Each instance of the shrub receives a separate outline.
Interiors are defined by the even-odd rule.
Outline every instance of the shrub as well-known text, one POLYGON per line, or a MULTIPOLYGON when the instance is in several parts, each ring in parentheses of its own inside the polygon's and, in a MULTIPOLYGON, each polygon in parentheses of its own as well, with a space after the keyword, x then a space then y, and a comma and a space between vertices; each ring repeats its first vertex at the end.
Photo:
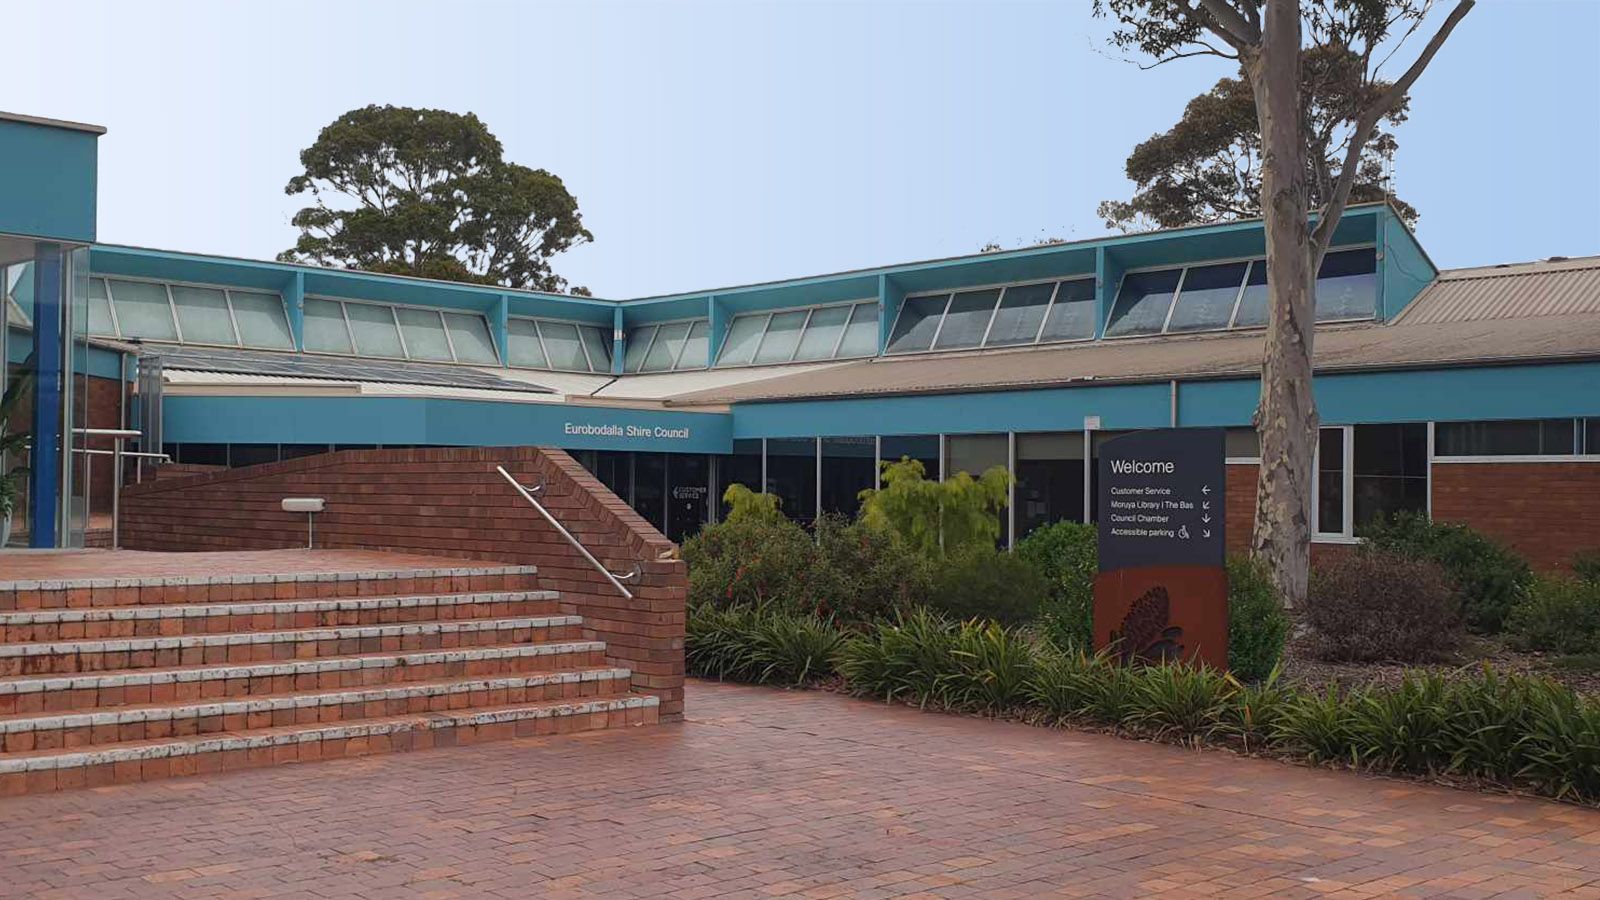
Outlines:
POLYGON ((1027 561, 1012 554, 998 551, 991 547, 977 546, 948 557, 936 564, 927 604, 952 618, 962 620, 974 618, 990 619, 1009 625, 1032 621, 1037 617, 1044 597, 1049 593, 1049 586, 1044 577, 1027 561))
POLYGON ((772 606, 796 612, 817 610, 821 605, 815 591, 816 545, 804 528, 782 517, 772 519, 752 516, 707 526, 683 544, 682 554, 689 571, 688 599, 691 605, 742 606, 772 606))
POLYGON ((1275 668, 1256 684, 1240 684, 1223 712, 1218 731, 1238 737, 1243 742, 1246 751, 1265 748, 1277 733, 1287 705, 1293 695, 1278 684, 1279 670, 1275 668))
POLYGON ((929 595, 934 562, 908 549, 893 533, 834 516, 822 516, 816 521, 815 536, 818 563, 813 572, 813 579, 822 610, 850 623, 868 622, 891 617, 897 612, 924 603, 929 595))
POLYGON ((1573 571, 1577 578, 1583 581, 1595 583, 1600 583, 1600 549, 1580 551, 1574 555, 1572 566, 1573 571))
POLYGON ((1135 696, 1138 709, 1132 718, 1140 725, 1151 730, 1159 737, 1178 737, 1186 741, 1195 741, 1210 734, 1220 725, 1229 704, 1237 690, 1237 681, 1210 667, 1181 664, 1135 667, 1135 696))
POLYGON ((1037 528, 1015 546, 1015 554, 1030 563, 1044 578, 1048 586, 1040 612, 1040 629, 1055 645, 1063 649, 1092 646, 1093 587, 1098 570, 1098 534, 1096 526, 1063 521, 1037 528))
POLYGON ((951 708, 1001 713, 1022 705, 1027 700, 1035 659, 1034 647, 1016 632, 991 621, 972 620, 961 625, 952 650, 957 667, 944 686, 943 704, 951 708))
POLYGON ((1058 724, 1083 716, 1098 693, 1098 683, 1104 676, 1103 670, 1108 664, 1104 654, 1090 655, 1082 645, 1063 649, 1047 643, 1036 659, 1027 694, 1030 703, 1039 710, 1047 722, 1058 724))
POLYGON ((831 621, 810 615, 796 615, 776 610, 743 606, 724 608, 703 605, 690 608, 686 632, 685 651, 686 669, 692 674, 724 680, 801 685, 830 676, 835 672, 834 660, 846 638, 831 621))
POLYGON ((1305 608, 1306 619, 1314 633, 1316 654, 1330 660, 1372 661, 1377 660, 1424 661, 1445 657, 1459 645, 1462 635, 1460 606, 1445 571, 1432 561, 1366 548, 1334 557, 1313 572, 1305 608))
POLYGON ((1004 466, 993 466, 976 479, 964 471, 943 480, 927 480, 922 462, 904 458, 898 462, 883 462, 882 488, 862 491, 861 519, 870 526, 893 532, 915 551, 929 557, 961 552, 974 547, 993 547, 1000 534, 1000 512, 1007 504, 1011 476, 1004 466))
POLYGON ((1359 694, 1350 705, 1349 729, 1352 760, 1360 760, 1376 768, 1423 774, 1430 773, 1447 762, 1442 752, 1445 718, 1448 712, 1445 700, 1447 691, 1445 679, 1437 673, 1407 673, 1397 687, 1359 694))
POLYGON ((865 634, 847 642, 839 652, 838 667, 852 693, 880 697, 887 701, 914 701, 921 707, 941 705, 945 684, 958 667, 955 656, 956 629, 945 619, 925 608, 899 614, 895 621, 882 623, 865 634))
POLYGON ((1532 694, 1526 732, 1518 746, 1525 762, 1516 775, 1545 793, 1558 799, 1569 797, 1600 798, 1600 700, 1580 697, 1571 691, 1552 686, 1532 694))
POLYGON ((1530 564, 1514 552, 1465 525, 1434 522, 1422 514, 1401 512, 1390 518, 1381 518, 1363 530, 1362 535, 1371 547, 1408 556, 1431 560, 1443 567, 1458 590, 1468 626, 1479 632, 1493 634, 1502 630, 1507 615, 1533 581, 1530 564))
POLYGON ((1449 685, 1441 727, 1441 750, 1448 759, 1443 772, 1509 782, 1520 772, 1526 762, 1524 737, 1528 734, 1537 695, 1562 689, 1549 680, 1518 675, 1504 676, 1486 665, 1471 678, 1458 678, 1449 685))
POLYGON ((1251 682, 1266 679, 1278 667, 1291 624, 1263 564, 1248 559, 1234 558, 1227 562, 1229 590, 1229 634, 1228 663, 1230 671, 1241 681, 1251 682))
POLYGON ((1600 653, 1600 581, 1586 581, 1554 577, 1543 577, 1535 581, 1527 596, 1514 607, 1506 621, 1511 643, 1518 648, 1572 654, 1600 653))
POLYGON ((1353 747, 1351 706, 1360 701, 1360 694, 1349 697, 1342 695, 1336 685, 1330 685, 1323 694, 1297 694, 1290 698, 1274 726, 1274 742, 1303 755, 1313 762, 1326 762, 1338 760, 1357 762, 1353 747))
POLYGON ((776 495, 753 491, 744 485, 736 483, 730 485, 724 493, 723 500, 730 508, 724 520, 731 523, 751 521, 776 522, 783 518, 783 514, 780 510, 781 499, 776 495))
POLYGON ((685 642, 685 663, 688 674, 721 680, 754 681, 755 665, 751 628, 752 611, 747 607, 719 608, 710 604, 690 605, 687 618, 685 642))

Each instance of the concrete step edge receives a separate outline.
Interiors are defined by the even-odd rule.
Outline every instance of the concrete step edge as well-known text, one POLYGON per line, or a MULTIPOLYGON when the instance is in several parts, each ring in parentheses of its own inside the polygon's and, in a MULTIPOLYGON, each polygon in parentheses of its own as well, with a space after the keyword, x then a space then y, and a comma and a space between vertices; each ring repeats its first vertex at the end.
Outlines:
POLYGON ((419 697, 431 697, 485 690, 492 690, 631 678, 631 670, 618 667, 603 667, 556 672, 464 678, 460 680, 389 684, 385 686, 230 699, 218 698, 202 702, 185 702, 168 705, 110 709, 0 719, 0 734, 138 723, 144 722, 279 711, 419 697))
POLYGON ((451 606, 495 602, 515 602, 559 599, 559 591, 527 590, 397 596, 354 597, 276 601, 250 601, 216 602, 190 605, 170 604, 149 604, 137 606, 86 607, 0 612, 0 627, 91 622, 291 613, 333 611, 355 611, 426 606, 451 606))
POLYGON ((465 661, 603 651, 607 645, 600 641, 558 641, 511 645, 494 645, 401 653, 338 656, 257 663, 222 664, 211 666, 122 670, 107 672, 12 677, 0 679, 0 695, 50 691, 81 690, 243 678, 299 675, 370 668, 390 668, 465 661))
POLYGON ((281 574, 167 575, 55 579, 0 580, 0 591, 55 591, 59 590, 253 584, 391 580, 395 579, 522 575, 537 574, 537 567, 529 565, 496 565, 492 566, 469 566, 423 569, 385 569, 344 572, 285 573, 281 574))
POLYGON ((581 616, 553 615, 549 616, 429 621, 383 625, 336 626, 294 630, 205 634, 139 638, 91 639, 73 641, 0 644, 0 658, 179 649, 184 648, 306 642, 500 630, 522 628, 546 628, 582 624, 581 616))
POLYGON ((207 753, 259 749, 319 740, 338 740, 411 731, 497 724, 535 718, 574 716, 598 712, 657 707, 660 699, 652 695, 631 695, 575 701, 548 701, 520 706, 364 720, 347 724, 295 727, 123 746, 110 746, 99 750, 0 755, 0 775, 150 760, 207 753))

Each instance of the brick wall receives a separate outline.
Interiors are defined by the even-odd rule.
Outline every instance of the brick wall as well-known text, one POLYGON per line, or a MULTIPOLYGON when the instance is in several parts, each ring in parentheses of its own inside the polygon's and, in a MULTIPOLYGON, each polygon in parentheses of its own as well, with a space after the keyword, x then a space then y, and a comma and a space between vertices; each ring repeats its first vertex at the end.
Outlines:
POLYGON ((211 474, 228 470, 227 466, 215 465, 172 463, 164 463, 157 466, 151 466, 146 469, 148 480, 171 480, 205 474, 211 474))
POLYGON ((564 452, 546 448, 444 448, 440 449, 347 451, 130 486, 124 489, 122 542, 129 549, 180 551, 304 547, 306 516, 281 512, 280 500, 293 496, 325 497, 328 510, 316 518, 317 547, 403 551, 537 565, 542 586, 561 592, 564 610, 582 616, 596 639, 607 641, 609 657, 634 671, 634 688, 660 695, 662 719, 682 718, 687 570, 671 543, 564 452), (499 463, 524 483, 545 483, 540 500, 599 559, 614 571, 628 571, 638 561, 644 572, 631 600, 623 597, 494 471, 499 463))
POLYGON ((1527 557, 1536 568, 1551 571, 1569 568, 1574 553, 1581 550, 1600 550, 1600 462, 1540 462, 1536 463, 1436 463, 1433 467, 1433 514, 1436 520, 1464 523, 1508 545, 1527 557))
MULTIPOLYGON (((1258 465, 1248 464, 1227 464, 1226 469, 1226 504, 1225 511, 1227 551, 1231 554, 1244 555, 1249 552, 1253 530, 1258 470, 1258 465)), ((1312 566, 1332 556, 1348 552, 1351 545, 1346 543, 1313 542, 1311 552, 1312 566)))

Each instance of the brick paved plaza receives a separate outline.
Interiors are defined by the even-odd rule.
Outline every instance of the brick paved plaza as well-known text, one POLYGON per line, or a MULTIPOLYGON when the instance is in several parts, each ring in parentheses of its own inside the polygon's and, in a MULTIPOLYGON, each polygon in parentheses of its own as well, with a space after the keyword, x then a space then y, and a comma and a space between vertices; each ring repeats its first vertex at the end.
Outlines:
POLYGON ((363 758, 0 800, 0 894, 19 897, 243 896, 812 896, 1257 896, 1600 897, 1600 813, 1543 801, 1472 793, 1082 734, 916 712, 831 695, 693 683, 685 723, 363 758))

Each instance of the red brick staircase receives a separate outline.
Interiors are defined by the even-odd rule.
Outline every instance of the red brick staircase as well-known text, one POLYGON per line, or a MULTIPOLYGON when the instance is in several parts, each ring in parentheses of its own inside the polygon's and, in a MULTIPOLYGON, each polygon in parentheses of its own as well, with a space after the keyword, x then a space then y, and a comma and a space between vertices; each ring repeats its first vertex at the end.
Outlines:
POLYGON ((533 566, 488 566, 325 574, 165 576, 0 582, 0 796, 524 736, 545 735, 657 722, 658 697, 631 691, 631 672, 607 663, 605 643, 585 639, 582 618, 560 613, 555 592, 537 589, 533 566))

